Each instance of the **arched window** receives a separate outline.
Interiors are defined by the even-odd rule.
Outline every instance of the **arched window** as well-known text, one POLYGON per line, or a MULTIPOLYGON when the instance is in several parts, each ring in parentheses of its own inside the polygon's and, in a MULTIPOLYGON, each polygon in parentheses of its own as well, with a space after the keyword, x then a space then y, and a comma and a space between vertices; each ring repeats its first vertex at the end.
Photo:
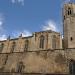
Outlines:
POLYGON ((24 65, 22 61, 18 63, 17 66, 17 72, 19 72, 19 73, 23 71, 25 66, 24 65))
POLYGON ((71 15, 72 13, 72 12, 71 8, 68 8, 68 15, 71 15))
POLYGON ((14 41, 12 44, 11 53, 14 51, 16 44, 14 41))
POLYGON ((29 47, 29 40, 26 40, 25 42, 25 46, 24 51, 27 51, 29 47))
POLYGON ((56 49, 56 37, 57 36, 53 35, 52 40, 52 48, 55 49, 56 49))
POLYGON ((4 44, 2 42, 0 45, 0 51, 1 53, 4 47, 4 44))
POLYGON ((75 61, 71 59, 69 63, 69 71, 70 75, 75 75, 75 61))
POLYGON ((73 39, 71 36, 70 40, 72 41, 73 39))
POLYGON ((40 37, 40 43, 39 47, 43 49, 44 47, 44 36, 42 34, 40 37))

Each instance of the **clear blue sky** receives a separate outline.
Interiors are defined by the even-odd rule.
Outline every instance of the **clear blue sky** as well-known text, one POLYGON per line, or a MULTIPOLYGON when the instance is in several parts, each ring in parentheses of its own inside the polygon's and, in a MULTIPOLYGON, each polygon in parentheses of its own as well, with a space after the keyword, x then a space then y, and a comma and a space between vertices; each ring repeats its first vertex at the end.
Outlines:
MULTIPOLYGON (((61 17, 62 13, 61 12, 62 8, 63 0, 0 0, 0 16, 2 19, 1 18, 2 24, 0 29, 2 28, 4 29, 0 31, 5 35, 11 35, 12 37, 12 33, 19 32, 17 31, 22 32, 25 30, 30 32, 34 32, 43 30, 43 25, 46 24, 48 24, 44 22, 50 21, 54 22, 56 26, 58 31, 60 31, 62 27, 62 15, 61 17)), ((1 33, 0 35, 2 35, 1 33)))

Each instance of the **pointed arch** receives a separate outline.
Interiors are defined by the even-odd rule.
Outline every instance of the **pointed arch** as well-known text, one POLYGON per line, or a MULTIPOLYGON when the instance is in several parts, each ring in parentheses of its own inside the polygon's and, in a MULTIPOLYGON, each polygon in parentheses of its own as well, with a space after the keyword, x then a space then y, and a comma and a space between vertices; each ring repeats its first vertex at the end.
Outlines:
POLYGON ((4 43, 1 43, 0 46, 0 51, 1 53, 4 47, 4 43))
POLYGON ((52 48, 55 49, 56 49, 56 36, 54 34, 52 37, 52 48))
POLYGON ((39 47, 43 49, 44 47, 44 40, 45 38, 42 34, 40 37, 40 42, 39 47))
POLYGON ((71 15, 72 13, 72 12, 71 8, 68 8, 68 15, 71 15))
POLYGON ((21 61, 17 63, 17 72, 21 73, 24 69, 24 67, 25 67, 23 62, 21 61))
POLYGON ((25 44, 24 51, 27 51, 29 47, 29 40, 25 40, 25 44))
POLYGON ((16 46, 16 43, 14 42, 12 43, 11 54, 13 52, 16 46))
POLYGON ((69 74, 74 75, 75 75, 75 60, 71 59, 69 63, 69 74))

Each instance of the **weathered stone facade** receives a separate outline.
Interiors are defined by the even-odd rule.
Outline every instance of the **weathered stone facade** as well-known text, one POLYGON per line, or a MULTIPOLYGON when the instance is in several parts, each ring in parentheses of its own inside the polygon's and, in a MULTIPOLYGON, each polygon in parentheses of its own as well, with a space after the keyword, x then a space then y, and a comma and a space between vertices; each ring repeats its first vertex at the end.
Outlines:
POLYGON ((69 49, 63 50, 65 49, 59 49, 61 50, 55 49, 57 50, 45 50, 33 51, 21 52, 7 53, 1 53, 0 56, 0 72, 9 73, 7 72, 13 73, 11 72, 16 73, 14 72, 21 73, 33 73, 38 74, 36 73, 45 74, 69 74, 69 65, 71 60, 75 60, 75 49, 69 49))
POLYGON ((64 5, 63 14, 64 31, 64 37, 63 40, 61 36, 60 33, 52 31, 51 30, 38 32, 33 33, 33 35, 28 37, 22 37, 22 35, 15 39, 10 39, 10 36, 7 40, 1 41, 0 42, 0 75, 29 75, 27 74, 32 75, 54 75, 52 74, 57 75, 67 75, 72 74, 70 75, 75 75, 75 38, 74 40, 75 33, 74 35, 75 29, 74 31, 75 27, 75 19, 74 21, 75 17, 74 13, 75 11, 75 4, 73 3, 68 3, 64 5), (65 43, 62 43, 62 39, 64 42, 65 43))
POLYGON ((63 18, 64 28, 63 26, 64 30, 64 44, 65 48, 75 48, 75 38, 74 40, 75 36, 75 4, 73 3, 67 3, 69 4, 64 4, 63 13, 63 18))
POLYGON ((48 50, 49 51, 31 51, 33 52, 29 51, 31 52, 16 53, 6 54, 2 54, 1 57, 2 59, 0 61, 1 61, 0 65, 0 69, 3 69, 3 72, 18 72, 20 68, 18 68, 18 64, 19 66, 21 62, 23 64, 21 66, 24 68, 20 70, 25 73, 62 73, 60 74, 65 73, 69 72, 67 70, 68 67, 66 62, 67 60, 65 56, 64 57, 64 52, 62 49, 61 51, 59 50, 52 51, 48 50))
POLYGON ((34 35, 27 37, 22 37, 22 34, 19 38, 13 39, 7 38, 9 39, 0 42, 0 46, 2 47, 3 46, 3 48, 1 48, 0 53, 1 52, 2 53, 7 53, 18 52, 31 51, 45 50, 50 49, 61 49, 62 47, 62 42, 61 38, 60 33, 59 33, 49 30, 50 31, 46 31, 36 32, 32 34, 34 35))

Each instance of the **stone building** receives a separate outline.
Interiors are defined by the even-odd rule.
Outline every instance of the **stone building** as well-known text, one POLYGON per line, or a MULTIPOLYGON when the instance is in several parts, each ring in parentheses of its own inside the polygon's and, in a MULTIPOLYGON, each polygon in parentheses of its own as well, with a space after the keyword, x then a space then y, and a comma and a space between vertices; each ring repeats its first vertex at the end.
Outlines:
POLYGON ((49 30, 50 31, 46 31, 36 32, 32 34, 34 35, 26 37, 22 37, 22 33, 19 37, 19 38, 14 39, 10 39, 10 37, 6 40, 0 42, 0 48, 1 46, 0 51, 2 53, 7 53, 18 52, 33 51, 45 50, 52 49, 61 49, 62 47, 62 41, 60 33, 49 30))
POLYGON ((63 20, 64 28, 63 26, 64 30, 64 44, 65 48, 75 48, 75 38, 74 40, 75 34, 75 4, 73 3, 67 3, 69 4, 64 4, 63 13, 63 20))
POLYGON ((47 31, 42 31, 33 33, 33 35, 28 37, 22 37, 22 35, 19 36, 19 38, 11 39, 10 40, 10 36, 7 40, 1 41, 0 42, 0 75, 29 75, 27 74, 32 75, 75 75, 75 37, 74 39, 75 33, 75 4, 70 2, 65 4, 64 3, 63 11, 62 9, 63 17, 63 24, 64 38, 61 37, 60 33, 49 30, 47 31))

